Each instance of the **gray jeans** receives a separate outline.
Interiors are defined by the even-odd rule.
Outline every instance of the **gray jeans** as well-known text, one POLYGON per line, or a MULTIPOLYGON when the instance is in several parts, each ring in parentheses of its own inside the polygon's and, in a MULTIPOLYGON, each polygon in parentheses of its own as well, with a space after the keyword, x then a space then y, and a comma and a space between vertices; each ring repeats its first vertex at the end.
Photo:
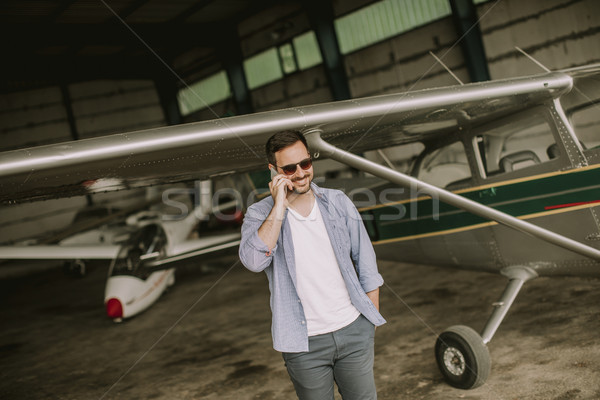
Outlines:
POLYGON ((377 398, 373 372, 374 352, 374 325, 361 315, 349 325, 334 332, 309 337, 309 351, 298 353, 283 353, 285 364, 298 396, 299 400, 334 400, 334 380, 337 384, 339 392, 344 400, 373 400, 377 398))

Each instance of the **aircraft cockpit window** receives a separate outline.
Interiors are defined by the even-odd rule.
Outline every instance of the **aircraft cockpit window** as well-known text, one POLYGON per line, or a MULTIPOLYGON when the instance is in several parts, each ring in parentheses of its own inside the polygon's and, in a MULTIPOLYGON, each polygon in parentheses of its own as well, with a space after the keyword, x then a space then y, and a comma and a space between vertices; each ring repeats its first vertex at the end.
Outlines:
POLYGON ((577 110, 571 115, 570 122, 572 123, 574 130, 584 149, 596 149, 600 148, 600 132, 598 128, 600 125, 600 99, 595 102, 590 104, 586 107, 582 107, 577 110))
POLYGON ((467 179, 471 177, 471 173, 464 147, 462 142, 454 142, 454 143, 431 152, 424 157, 419 170, 418 179, 436 186, 443 188, 451 184, 467 179))
POLYGON ((478 137, 478 142, 484 144, 478 146, 485 164, 485 172, 488 177, 500 174, 512 172, 544 163, 559 156, 559 151, 550 127, 543 116, 534 114, 528 116, 526 120, 520 118, 505 125, 494 127, 478 137))

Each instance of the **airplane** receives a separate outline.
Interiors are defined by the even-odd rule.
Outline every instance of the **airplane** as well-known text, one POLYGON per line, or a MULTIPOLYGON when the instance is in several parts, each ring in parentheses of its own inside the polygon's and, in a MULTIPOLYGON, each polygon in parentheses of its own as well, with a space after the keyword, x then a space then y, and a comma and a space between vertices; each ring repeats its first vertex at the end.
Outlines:
MULTIPOLYGON (((55 244, 25 244, 0 247, 0 259, 23 259, 68 260, 67 265, 70 270, 76 270, 82 277, 85 273, 86 262, 92 260, 110 260, 104 296, 106 315, 117 323, 143 312, 156 302, 163 292, 175 283, 175 268, 170 264, 184 259, 217 253, 237 246, 240 240, 240 232, 230 230, 217 232, 204 230, 201 237, 197 237, 199 222, 208 220, 211 215, 218 215, 227 222, 241 223, 240 212, 237 200, 217 204, 212 194, 212 181, 196 182, 195 188, 171 188, 171 194, 196 195, 194 208, 186 200, 176 196, 162 196, 162 202, 177 209, 180 214, 159 210, 148 210, 146 206, 161 202, 155 198, 114 213, 108 217, 99 219, 103 224, 97 227, 88 220, 83 220, 83 225, 94 229, 84 229, 78 232, 70 228, 66 237, 55 244), (114 223, 119 217, 126 217, 125 221, 114 223), (136 209, 142 209, 136 212, 130 212, 136 209)), ((61 232, 53 237, 63 237, 61 232)), ((82 214, 90 211, 84 208, 82 214)))
MULTIPOLYGON (((266 168, 264 144, 273 133, 288 129, 299 130, 306 136, 313 160, 331 159, 376 178, 368 188, 351 192, 358 198, 367 197, 358 207, 379 258, 491 272, 507 276, 508 284, 481 333, 462 325, 451 326, 439 335, 435 344, 435 359, 445 380, 454 387, 470 390, 483 384, 492 370, 488 346, 524 283, 539 276, 583 275, 600 276, 600 193, 597 182, 600 169, 600 136, 597 132, 600 91, 600 63, 528 76, 334 102, 199 122, 0 153, 0 201, 7 206, 20 202, 147 186, 152 184, 207 179, 266 168), (412 154, 410 168, 403 173, 390 162, 368 159, 365 152, 405 148, 412 154)), ((138 241, 154 263, 160 263, 165 255, 150 249, 149 243, 165 243, 169 238, 158 229, 146 231, 148 239, 138 241)))

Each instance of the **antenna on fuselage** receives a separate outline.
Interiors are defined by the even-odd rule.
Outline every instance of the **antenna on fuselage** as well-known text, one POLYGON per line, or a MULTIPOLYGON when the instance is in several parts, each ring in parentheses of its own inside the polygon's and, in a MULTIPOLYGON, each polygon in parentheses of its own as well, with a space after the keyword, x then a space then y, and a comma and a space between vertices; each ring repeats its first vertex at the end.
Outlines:
POLYGON ((533 62, 540 67, 546 72, 551 72, 551 70, 546 67, 540 62, 527 53, 523 50, 517 46, 515 46, 516 49, 528 58, 533 62))
POLYGON ((464 84, 448 67, 443 63, 441 59, 440 59, 431 51, 429 51, 430 55, 432 55, 437 62, 444 67, 449 74, 461 85, 465 85, 464 84))

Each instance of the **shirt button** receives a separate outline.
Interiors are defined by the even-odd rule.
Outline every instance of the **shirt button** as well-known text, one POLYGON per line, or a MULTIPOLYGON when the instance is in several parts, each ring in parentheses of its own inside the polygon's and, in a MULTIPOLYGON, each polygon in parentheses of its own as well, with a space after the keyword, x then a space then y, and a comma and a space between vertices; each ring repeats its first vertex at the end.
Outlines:
POLYGON ((305 325, 305 321, 301 321, 301 324, 304 325, 305 325))

